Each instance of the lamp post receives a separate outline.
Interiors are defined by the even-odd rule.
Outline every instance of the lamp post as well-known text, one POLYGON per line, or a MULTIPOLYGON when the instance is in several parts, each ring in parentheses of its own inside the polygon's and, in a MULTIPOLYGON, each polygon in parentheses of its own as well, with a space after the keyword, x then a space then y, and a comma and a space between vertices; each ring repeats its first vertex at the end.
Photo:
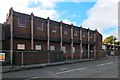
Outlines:
POLYGON ((113 34, 113 57, 115 57, 115 40, 114 42, 115 39, 113 34))

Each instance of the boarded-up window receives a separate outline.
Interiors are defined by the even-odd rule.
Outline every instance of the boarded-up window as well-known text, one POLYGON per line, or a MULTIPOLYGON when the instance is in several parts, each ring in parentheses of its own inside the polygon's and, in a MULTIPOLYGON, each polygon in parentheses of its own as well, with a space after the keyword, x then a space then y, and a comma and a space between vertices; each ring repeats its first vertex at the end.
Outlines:
POLYGON ((35 45, 35 49, 37 50, 41 50, 41 45, 35 45))
POLYGON ((55 46, 50 46, 50 50, 52 51, 55 51, 55 46))
POLYGON ((25 44, 17 44, 17 49, 21 50, 25 50, 25 44))
POLYGON ((66 53, 66 47, 64 46, 62 46, 62 49, 63 53, 66 53))
POLYGON ((75 47, 73 47, 73 53, 75 53, 75 47))

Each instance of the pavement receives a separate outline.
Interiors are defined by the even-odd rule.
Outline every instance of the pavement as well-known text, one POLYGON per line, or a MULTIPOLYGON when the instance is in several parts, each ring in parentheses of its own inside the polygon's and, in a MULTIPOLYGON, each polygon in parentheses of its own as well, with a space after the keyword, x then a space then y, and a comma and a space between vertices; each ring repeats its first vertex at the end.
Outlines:
MULTIPOLYGON (((99 80, 98 78, 110 78, 107 80, 117 80, 112 78, 118 78, 118 64, 120 61, 119 62, 117 57, 112 58, 114 57, 108 57, 110 58, 105 58, 100 60, 96 60, 83 62, 79 62, 71 64, 67 64, 54 66, 47 67, 37 68, 17 71, 4 73, 2 75, 3 79, 4 78, 3 80, 7 78, 13 78, 10 80, 41 80, 41 78, 45 78, 53 80, 51 79, 53 78, 57 78, 57 80, 61 78, 63 79, 61 80, 64 80, 64 78, 71 78, 69 79, 75 78, 97 78, 99 80), (18 79, 19 78, 21 79, 18 79)), ((88 80, 90 79, 86 79, 88 80)))
POLYGON ((66 64, 70 64, 80 62, 92 61, 96 60, 107 59, 113 57, 111 56, 107 57, 106 57, 94 59, 88 59, 74 60, 67 61, 59 62, 48 63, 36 64, 30 65, 16 66, 11 66, 13 67, 9 66, 2 66, 2 73, 6 73, 11 72, 23 70, 36 68, 40 68, 50 66, 54 66, 66 64))

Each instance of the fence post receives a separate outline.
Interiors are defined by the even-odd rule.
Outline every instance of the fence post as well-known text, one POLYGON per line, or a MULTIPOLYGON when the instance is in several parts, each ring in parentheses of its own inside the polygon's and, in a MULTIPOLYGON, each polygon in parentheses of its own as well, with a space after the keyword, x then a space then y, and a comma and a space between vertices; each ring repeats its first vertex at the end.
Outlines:
POLYGON ((24 63, 24 55, 22 51, 21 60, 22 63, 21 67, 23 67, 24 63))

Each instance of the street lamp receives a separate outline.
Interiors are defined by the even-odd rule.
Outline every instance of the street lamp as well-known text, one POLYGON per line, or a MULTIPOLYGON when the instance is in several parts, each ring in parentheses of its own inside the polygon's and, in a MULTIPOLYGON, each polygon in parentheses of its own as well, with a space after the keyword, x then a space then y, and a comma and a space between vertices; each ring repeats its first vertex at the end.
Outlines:
POLYGON ((115 39, 113 34, 113 57, 115 57, 115 39))

